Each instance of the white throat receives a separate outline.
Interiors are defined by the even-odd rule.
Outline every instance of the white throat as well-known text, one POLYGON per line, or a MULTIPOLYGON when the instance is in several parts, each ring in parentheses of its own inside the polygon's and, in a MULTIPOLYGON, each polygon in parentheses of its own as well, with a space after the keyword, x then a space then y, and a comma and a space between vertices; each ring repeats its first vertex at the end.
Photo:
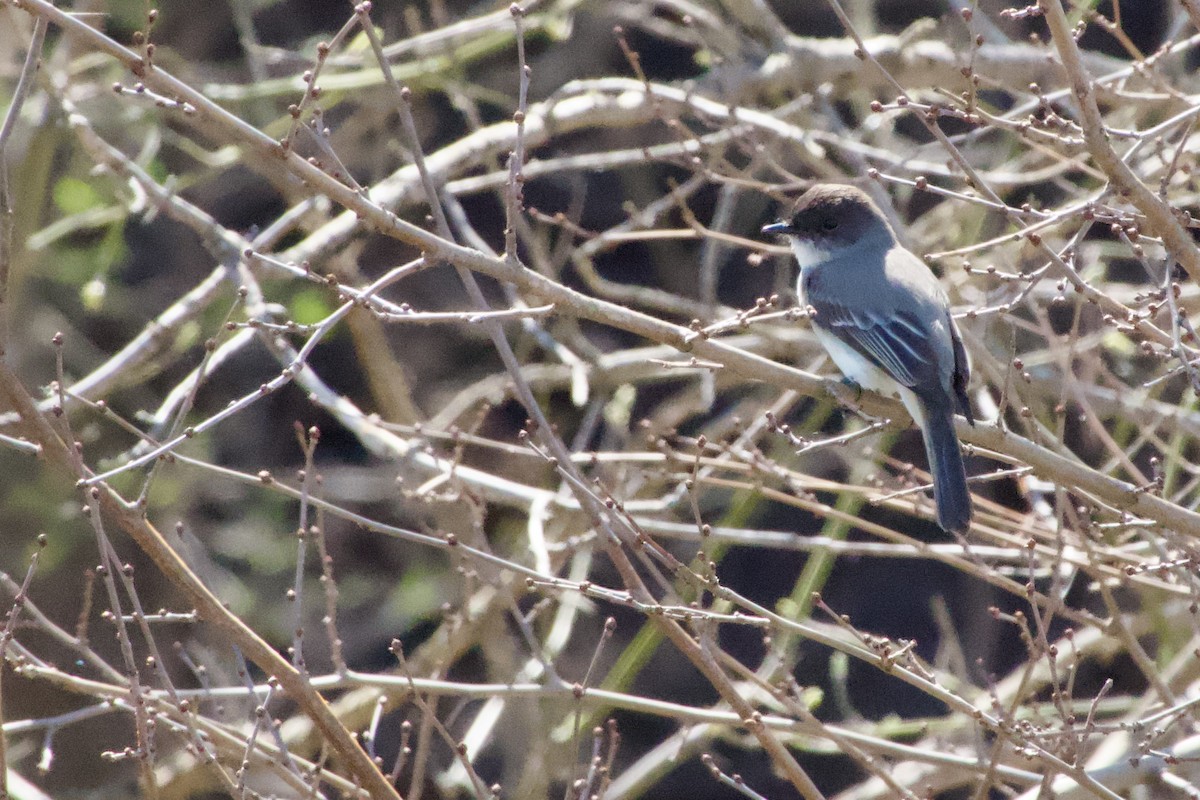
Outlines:
POLYGON ((796 259, 801 270, 821 264, 831 259, 831 250, 819 247, 810 241, 796 236, 789 236, 789 241, 796 259))

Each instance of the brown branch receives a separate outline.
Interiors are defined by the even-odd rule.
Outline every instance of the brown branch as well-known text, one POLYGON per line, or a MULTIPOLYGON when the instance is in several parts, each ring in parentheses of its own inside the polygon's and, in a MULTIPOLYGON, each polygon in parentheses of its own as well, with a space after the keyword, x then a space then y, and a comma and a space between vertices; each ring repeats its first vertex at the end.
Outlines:
MULTIPOLYGON (((847 402, 852 394, 842 385, 696 335, 693 331, 600 299, 581 294, 535 272, 451 242, 397 218, 295 154, 281 155, 274 141, 212 103, 200 93, 156 67, 144 75, 146 83, 176 94, 218 123, 234 139, 260 148, 272 158, 282 159, 287 168, 312 187, 357 214, 365 226, 422 249, 432 259, 441 259, 511 284, 557 306, 558 311, 609 325, 722 364, 743 376, 819 398, 832 393, 847 402)), ((959 435, 966 442, 987 447, 1032 467, 1043 477, 1090 492, 1105 502, 1162 524, 1190 537, 1200 538, 1200 515, 1114 479, 1030 441, 997 428, 971 427, 959 422, 959 435)), ((144 72, 140 57, 41 0, 17 0, 18 5, 47 15, 74 33, 85 35, 106 51, 144 72)), ((865 397, 858 403, 866 412, 899 420, 908 418, 897 402, 877 397, 865 397)))
POLYGON ((1084 65, 1069 22, 1059 0, 1039 0, 1038 6, 1043 11, 1079 109, 1084 140, 1089 152, 1120 194, 1128 199, 1147 219, 1150 229, 1161 238, 1169 254, 1183 266, 1193 281, 1200 283, 1200 252, 1188 231, 1176 216, 1172 207, 1147 186, 1111 146, 1103 118, 1095 98, 1096 84, 1084 65))
MULTIPOLYGON (((345 762, 347 768, 375 799, 401 797, 333 713, 325 700, 300 673, 223 604, 208 588, 154 526, 106 485, 90 488, 103 514, 118 524, 186 596, 202 619, 215 626, 242 650, 247 657, 269 675, 274 676, 287 693, 315 723, 331 746, 345 762)), ((61 475, 77 477, 69 448, 41 412, 6 360, 0 358, 0 394, 7 409, 19 413, 24 434, 42 446, 45 460, 61 475)))

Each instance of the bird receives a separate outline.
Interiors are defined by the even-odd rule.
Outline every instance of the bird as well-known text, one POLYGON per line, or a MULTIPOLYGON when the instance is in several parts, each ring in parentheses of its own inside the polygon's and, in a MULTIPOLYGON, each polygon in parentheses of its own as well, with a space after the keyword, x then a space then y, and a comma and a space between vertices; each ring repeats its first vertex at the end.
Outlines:
POLYGON ((800 269, 797 290, 817 339, 846 378, 856 385, 888 396, 897 394, 920 430, 932 476, 938 526, 948 533, 967 533, 972 518, 972 503, 954 421, 956 409, 974 426, 967 388, 970 376, 970 363, 945 292, 926 263, 900 244, 885 215, 865 192, 848 184, 814 184, 796 201, 788 217, 762 228, 762 233, 781 235, 787 239, 800 269))

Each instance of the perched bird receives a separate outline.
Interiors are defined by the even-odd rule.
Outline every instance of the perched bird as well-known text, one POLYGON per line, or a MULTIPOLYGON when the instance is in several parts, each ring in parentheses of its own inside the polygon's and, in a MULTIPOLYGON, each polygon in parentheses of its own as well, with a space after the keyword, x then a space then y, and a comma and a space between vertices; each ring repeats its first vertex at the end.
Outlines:
POLYGON ((934 486, 938 524, 948 532, 965 532, 970 526, 972 506, 953 418, 956 408, 974 425, 966 389, 971 369, 943 288, 923 261, 899 244, 885 216, 864 192, 846 185, 818 184, 799 198, 787 219, 762 227, 764 233, 785 235, 800 266, 798 292, 811 314, 810 321, 817 338, 845 376, 857 385, 885 395, 898 395, 922 432, 934 486))

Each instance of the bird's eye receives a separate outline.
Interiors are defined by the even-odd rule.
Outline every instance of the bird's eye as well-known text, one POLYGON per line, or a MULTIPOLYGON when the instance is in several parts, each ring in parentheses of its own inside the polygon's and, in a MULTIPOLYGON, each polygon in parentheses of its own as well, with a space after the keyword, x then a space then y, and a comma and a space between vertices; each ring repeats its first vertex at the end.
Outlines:
POLYGON ((838 226, 838 220, 832 217, 827 217, 822 221, 822 225, 823 229, 827 231, 831 231, 835 230, 838 226))

